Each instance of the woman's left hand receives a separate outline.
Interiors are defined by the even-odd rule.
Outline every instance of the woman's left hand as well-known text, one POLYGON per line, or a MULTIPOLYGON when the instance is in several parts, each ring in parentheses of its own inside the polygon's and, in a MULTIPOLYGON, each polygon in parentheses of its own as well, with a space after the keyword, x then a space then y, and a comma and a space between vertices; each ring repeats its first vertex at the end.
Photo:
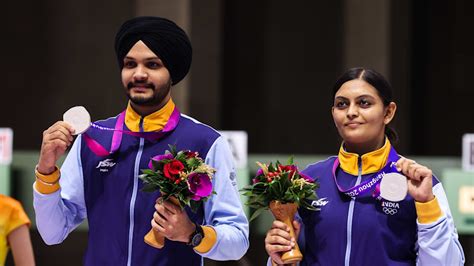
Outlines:
POLYGON ((432 189, 432 173, 431 169, 417 163, 413 160, 402 157, 396 162, 397 171, 398 170, 408 178, 408 193, 413 197, 415 201, 424 203, 430 201, 434 199, 434 195, 432 189))

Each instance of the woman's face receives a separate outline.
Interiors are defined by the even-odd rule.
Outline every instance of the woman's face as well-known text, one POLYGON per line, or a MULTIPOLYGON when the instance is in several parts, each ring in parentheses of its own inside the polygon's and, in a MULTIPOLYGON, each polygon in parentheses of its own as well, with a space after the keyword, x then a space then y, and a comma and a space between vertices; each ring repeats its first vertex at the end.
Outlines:
POLYGON ((383 145, 385 137, 385 127, 392 119, 396 109, 395 103, 390 103, 389 106, 385 107, 376 89, 364 80, 355 79, 345 82, 335 94, 334 103, 332 110, 333 119, 340 135, 343 139, 346 145, 367 149, 368 151, 376 149, 382 144, 383 145))

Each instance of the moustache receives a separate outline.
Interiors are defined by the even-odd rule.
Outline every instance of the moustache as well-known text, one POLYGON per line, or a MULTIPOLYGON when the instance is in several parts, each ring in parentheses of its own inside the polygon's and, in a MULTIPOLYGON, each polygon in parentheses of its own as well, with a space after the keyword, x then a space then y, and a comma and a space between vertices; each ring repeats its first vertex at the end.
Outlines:
POLYGON ((129 82, 127 85, 127 89, 129 90, 134 87, 142 87, 149 88, 153 90, 155 90, 155 88, 154 84, 150 83, 139 83, 129 82))

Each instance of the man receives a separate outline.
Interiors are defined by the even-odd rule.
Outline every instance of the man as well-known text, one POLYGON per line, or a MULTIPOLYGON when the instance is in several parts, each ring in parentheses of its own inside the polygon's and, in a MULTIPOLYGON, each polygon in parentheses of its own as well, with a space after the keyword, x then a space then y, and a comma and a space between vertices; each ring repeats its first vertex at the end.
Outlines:
POLYGON ((125 22, 118 31, 115 41, 115 49, 121 72, 122 82, 129 100, 126 110, 118 116, 96 122, 101 128, 90 128, 86 133, 78 135, 60 171, 55 165, 57 160, 73 142, 74 128, 62 121, 57 122, 44 132, 40 156, 36 171, 36 181, 34 185, 34 204, 38 229, 46 244, 59 244, 87 217, 89 226, 89 239, 85 259, 85 265, 201 265, 203 257, 218 260, 236 260, 242 257, 248 248, 248 223, 240 204, 231 154, 225 140, 213 129, 187 116, 180 114, 171 99, 171 86, 176 84, 186 76, 191 64, 192 50, 189 40, 184 31, 171 21, 157 17, 138 17, 125 22), (157 201, 159 193, 148 193, 140 191, 143 185, 138 176, 153 156, 163 154, 168 148, 168 144, 176 145, 178 150, 186 149, 198 152, 205 162, 217 170, 213 180, 214 189, 217 194, 212 196, 197 213, 191 213, 187 207, 184 211, 170 203, 157 201), (143 238, 150 229, 150 218, 154 229, 159 231, 167 238, 165 246, 161 249, 154 248, 144 243, 143 238), (130 135, 126 132, 162 132, 159 138, 145 138, 146 133, 130 135), (190 241, 200 234, 204 235, 202 241, 190 241), (97 152, 97 146, 102 147, 102 151, 111 149, 109 153, 97 152), (113 133, 102 128, 116 128, 113 133))

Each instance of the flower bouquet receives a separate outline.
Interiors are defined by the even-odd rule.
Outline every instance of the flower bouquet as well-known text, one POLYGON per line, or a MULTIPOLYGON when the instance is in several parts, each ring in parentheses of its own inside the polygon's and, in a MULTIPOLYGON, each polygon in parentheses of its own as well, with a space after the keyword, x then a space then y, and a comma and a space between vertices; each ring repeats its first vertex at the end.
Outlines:
MULTIPOLYGON (((189 206, 192 211, 196 212, 200 205, 208 199, 214 192, 212 186, 212 179, 216 170, 205 163, 203 159, 198 156, 198 153, 188 150, 177 151, 175 146, 169 145, 170 149, 166 151, 164 155, 158 155, 152 158, 149 163, 149 169, 142 169, 142 173, 139 177, 144 183, 143 191, 148 192, 152 192, 159 190, 163 201, 169 200, 182 208, 189 206)), ((162 248, 164 245, 164 237, 157 231, 151 229, 149 233, 144 237, 146 243, 157 248, 162 248)))
MULTIPOLYGON (((293 162, 293 158, 290 158, 285 166, 278 161, 268 165, 257 162, 257 164, 260 168, 257 172, 252 184, 242 189, 244 195, 248 197, 247 205, 255 210, 249 221, 254 219, 266 209, 270 209, 275 218, 285 223, 290 229, 290 234, 295 237, 293 225, 294 216, 298 207, 303 207, 309 210, 317 210, 308 201, 317 199, 316 190, 320 185, 309 177, 304 174, 300 173, 297 167, 293 162)), ((282 254, 282 260, 286 263, 292 263, 300 261, 303 257, 297 244, 293 249, 282 254)))

